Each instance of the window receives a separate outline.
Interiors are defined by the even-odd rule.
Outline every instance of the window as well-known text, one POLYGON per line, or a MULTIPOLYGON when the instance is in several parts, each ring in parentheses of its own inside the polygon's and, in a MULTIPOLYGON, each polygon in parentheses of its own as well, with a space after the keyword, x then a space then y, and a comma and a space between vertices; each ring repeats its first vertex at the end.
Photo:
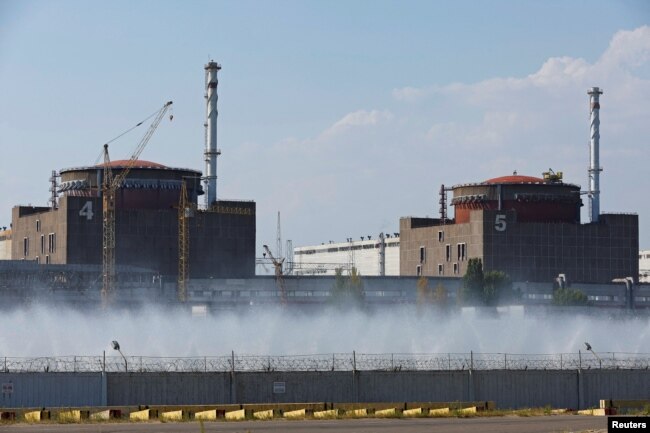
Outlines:
POLYGON ((439 242, 443 242, 444 240, 444 231, 438 231, 438 240, 439 242))
POLYGON ((25 257, 29 256, 29 238, 25 237, 23 240, 23 256, 25 257))
POLYGON ((40 264, 40 260, 39 256, 36 256, 35 261, 37 264, 40 264))
POLYGON ((458 263, 454 263, 453 271, 454 275, 458 275, 459 273, 459 267, 458 263))
POLYGON ((421 265, 417 265, 416 268, 416 274, 417 276, 421 276, 422 274, 422 270, 421 265))
POLYGON ((36 231, 39 232, 41 231, 41 222, 40 220, 36 220, 36 231))
POLYGON ((50 233, 48 236, 48 251, 49 253, 53 253, 56 252, 56 234, 54 233, 50 233))
POLYGON ((46 255, 45 260, 46 258, 45 262, 46 264, 50 264, 50 256, 48 255, 46 255))
POLYGON ((462 261, 466 259, 466 243, 460 243, 458 244, 457 245, 457 259, 460 261, 462 261))
POLYGON ((426 261, 426 251, 424 246, 420 246, 419 253, 419 259, 420 263, 425 263, 426 261))
POLYGON ((451 261, 451 254, 452 256, 451 250, 451 246, 450 244, 446 244, 446 261, 451 261))
POLYGON ((442 276, 444 273, 444 265, 442 264, 438 264, 438 275, 442 276))
POLYGON ((41 254, 45 254, 45 237, 46 236, 42 235, 40 237, 40 252, 41 254))

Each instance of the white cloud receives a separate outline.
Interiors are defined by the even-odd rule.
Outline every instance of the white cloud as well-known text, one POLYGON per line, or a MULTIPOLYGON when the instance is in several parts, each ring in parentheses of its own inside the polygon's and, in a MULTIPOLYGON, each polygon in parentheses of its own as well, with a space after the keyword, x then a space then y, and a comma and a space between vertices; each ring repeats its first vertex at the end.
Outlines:
POLYGON ((359 110, 347 114, 323 132, 320 136, 331 136, 339 134, 354 128, 360 127, 373 126, 390 120, 394 117, 389 111, 383 110, 385 111, 373 110, 369 111, 365 110, 359 110))

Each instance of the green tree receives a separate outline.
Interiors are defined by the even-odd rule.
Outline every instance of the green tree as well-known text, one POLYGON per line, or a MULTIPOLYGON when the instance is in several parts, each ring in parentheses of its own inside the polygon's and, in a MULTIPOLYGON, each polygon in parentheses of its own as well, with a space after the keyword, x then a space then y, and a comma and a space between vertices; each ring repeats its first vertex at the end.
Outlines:
POLYGON ((483 286, 483 301, 488 305, 496 305, 499 301, 510 300, 514 297, 512 289, 512 282, 509 276, 505 272, 499 271, 488 271, 484 273, 483 286))
POLYGON ((330 300, 331 302, 344 307, 350 306, 361 307, 363 304, 364 298, 363 283, 360 272, 354 267, 352 267, 348 275, 344 276, 342 267, 335 269, 335 279, 333 287, 332 287, 330 300))
POLYGON ((446 288, 441 284, 443 283, 438 283, 433 293, 433 301, 436 306, 440 308, 444 308, 447 306, 448 296, 446 288))
POLYGON ((429 279, 423 275, 418 278, 417 287, 417 297, 418 311, 422 312, 422 308, 426 305, 430 305, 433 301, 433 294, 431 291, 431 287, 429 287, 429 279))
POLYGON ((553 293, 553 304, 560 306, 579 306, 588 304, 588 298, 586 294, 582 291, 578 289, 566 288, 557 288, 553 293))
POLYGON ((421 276, 417 281, 417 304, 420 305, 430 304, 432 301, 432 292, 429 286, 428 280, 425 276, 421 276))
POLYGON ((459 300, 463 304, 474 304, 483 299, 484 278, 482 262, 480 258, 471 258, 468 262, 466 273, 463 277, 463 283, 459 300))

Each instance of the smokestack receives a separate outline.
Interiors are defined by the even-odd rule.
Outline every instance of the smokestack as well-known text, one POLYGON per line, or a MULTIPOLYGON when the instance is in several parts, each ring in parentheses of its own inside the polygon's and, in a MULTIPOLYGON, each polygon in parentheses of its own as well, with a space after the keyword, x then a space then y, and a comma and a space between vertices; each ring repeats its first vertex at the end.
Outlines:
POLYGON ((599 175, 602 170, 599 164, 599 142, 600 138, 599 129, 600 122, 599 117, 599 112, 600 108, 599 101, 599 96, 604 93, 597 87, 593 87, 587 92, 590 97, 590 164, 588 172, 590 184, 588 193, 590 208, 590 222, 598 222, 600 211, 600 202, 599 175))
POLYGON ((217 156, 221 153, 217 146, 217 118, 218 114, 217 107, 217 89, 218 81, 217 74, 221 67, 217 62, 211 61, 204 66, 206 77, 205 81, 206 115, 206 122, 204 125, 206 129, 205 148, 204 156, 206 165, 204 182, 206 193, 206 206, 209 207, 213 202, 217 200, 217 156))

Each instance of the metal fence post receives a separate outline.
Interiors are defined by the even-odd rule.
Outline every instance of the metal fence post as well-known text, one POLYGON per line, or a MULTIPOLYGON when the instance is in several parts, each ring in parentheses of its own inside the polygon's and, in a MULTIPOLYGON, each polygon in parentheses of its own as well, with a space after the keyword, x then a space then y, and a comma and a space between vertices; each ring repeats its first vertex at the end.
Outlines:
POLYGON ((564 369, 563 368, 563 357, 561 352, 560 354, 560 370, 564 369))
POLYGON ((73 358, 73 372, 77 373, 76 372, 76 354, 73 358))
POLYGON ((353 372, 356 372, 356 351, 353 350, 353 372))
POLYGON ((509 369, 507 367, 507 353, 504 353, 504 368, 505 370, 509 369))
POLYGON ((470 370, 473 370, 473 351, 470 351, 470 370))
POLYGON ((581 363, 581 350, 579 350, 579 369, 581 369, 582 368, 581 363))
POLYGON ((451 356, 449 352, 448 355, 448 370, 451 371, 451 356))
POLYGON ((103 352, 103 358, 102 369, 102 373, 105 373, 106 369, 106 358, 105 349, 103 352))

